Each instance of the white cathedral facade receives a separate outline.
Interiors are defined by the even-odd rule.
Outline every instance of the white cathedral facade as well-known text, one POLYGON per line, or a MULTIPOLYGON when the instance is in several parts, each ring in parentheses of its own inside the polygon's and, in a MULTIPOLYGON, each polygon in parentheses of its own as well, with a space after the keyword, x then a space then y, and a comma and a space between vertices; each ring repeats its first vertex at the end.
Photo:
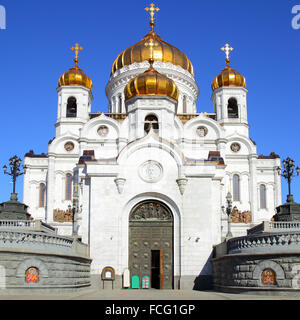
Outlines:
POLYGON ((228 192, 232 194, 233 206, 237 208, 232 217, 232 232, 234 236, 243 235, 250 226, 272 218, 276 207, 281 204, 281 182, 276 169, 280 164, 280 158, 273 153, 269 156, 258 155, 256 145, 250 138, 247 117, 247 91, 245 78, 229 66, 228 45, 224 48, 227 54, 226 67, 214 80, 212 86, 213 113, 197 113, 196 103, 199 91, 194 77, 193 66, 185 54, 159 37, 153 30, 154 24, 152 15, 150 32, 139 42, 123 51, 114 62, 106 91, 109 104, 107 113, 92 113, 92 81, 78 66, 78 45, 74 48, 76 52, 75 65, 59 78, 56 132, 55 138, 49 142, 47 154, 36 155, 32 150, 25 157, 26 173, 24 177, 23 202, 29 206, 28 212, 36 219, 41 219, 58 228, 59 234, 66 235, 77 234, 83 242, 89 244, 92 261, 91 273, 98 276, 104 267, 112 266, 119 278, 128 267, 132 275, 150 276, 153 288, 193 288, 195 279, 209 278, 211 271, 209 260, 214 246, 220 243, 227 233, 227 216, 224 209, 228 192))

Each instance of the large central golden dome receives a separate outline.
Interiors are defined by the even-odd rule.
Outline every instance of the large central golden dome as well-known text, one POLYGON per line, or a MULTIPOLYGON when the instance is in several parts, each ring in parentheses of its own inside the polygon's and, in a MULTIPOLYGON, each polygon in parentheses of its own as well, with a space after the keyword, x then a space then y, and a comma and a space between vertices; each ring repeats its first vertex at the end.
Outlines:
POLYGON ((181 67, 189 72, 194 76, 194 72, 192 64, 185 54, 175 47, 169 44, 160 38, 152 29, 142 40, 135 44, 131 46, 119 54, 117 58, 114 62, 111 70, 111 74, 113 74, 118 70, 122 68, 127 65, 130 65, 136 62, 142 62, 150 59, 150 47, 147 47, 144 45, 152 39, 157 43, 157 46, 153 48, 153 57, 154 61, 160 61, 168 63, 168 62, 181 67))

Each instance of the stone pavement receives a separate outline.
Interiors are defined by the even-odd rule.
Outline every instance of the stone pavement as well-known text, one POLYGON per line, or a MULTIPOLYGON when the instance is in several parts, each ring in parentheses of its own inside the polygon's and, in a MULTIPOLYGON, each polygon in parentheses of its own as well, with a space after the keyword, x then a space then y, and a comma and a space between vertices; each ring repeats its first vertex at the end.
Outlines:
POLYGON ((0 301, 3 300, 110 300, 114 301, 123 300, 181 300, 185 301, 196 300, 300 300, 300 294, 263 295, 235 294, 222 293, 211 291, 178 290, 122 290, 118 289, 112 290, 87 289, 83 291, 63 294, 58 293, 56 294, 32 294, 28 295, 6 294, 0 293, 0 301))

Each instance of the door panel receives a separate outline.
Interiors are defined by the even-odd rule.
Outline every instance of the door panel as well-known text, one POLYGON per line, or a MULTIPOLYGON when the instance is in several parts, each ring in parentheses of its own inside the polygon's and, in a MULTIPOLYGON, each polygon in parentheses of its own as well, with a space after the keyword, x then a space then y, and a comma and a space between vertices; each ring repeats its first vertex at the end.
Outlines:
POLYGON ((131 275, 138 275, 140 279, 147 274, 151 279, 152 261, 151 251, 158 251, 160 263, 159 269, 160 275, 160 288, 169 289, 173 289, 173 217, 170 219, 166 219, 169 213, 164 212, 161 203, 159 208, 163 214, 160 217, 156 212, 155 219, 147 212, 147 203, 153 213, 153 208, 157 207, 157 202, 151 201, 149 205, 149 202, 140 204, 139 206, 143 206, 142 217, 147 217, 142 219, 141 219, 138 210, 133 210, 131 216, 129 223, 129 268, 131 272, 131 275), (140 218, 138 219, 132 219, 137 216, 140 218))

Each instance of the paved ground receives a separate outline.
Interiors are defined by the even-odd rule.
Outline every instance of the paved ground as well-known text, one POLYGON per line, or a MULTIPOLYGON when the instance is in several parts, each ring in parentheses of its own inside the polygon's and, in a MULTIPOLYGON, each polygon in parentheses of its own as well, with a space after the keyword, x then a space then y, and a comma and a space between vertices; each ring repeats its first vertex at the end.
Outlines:
POLYGON ((176 290, 118 290, 120 289, 112 290, 107 290, 90 289, 76 293, 60 294, 37 294, 27 295, 5 294, 0 294, 0 300, 110 300, 114 301, 123 300, 199 300, 300 300, 300 294, 278 295, 260 295, 238 294, 233 294, 221 293, 210 291, 176 290))

